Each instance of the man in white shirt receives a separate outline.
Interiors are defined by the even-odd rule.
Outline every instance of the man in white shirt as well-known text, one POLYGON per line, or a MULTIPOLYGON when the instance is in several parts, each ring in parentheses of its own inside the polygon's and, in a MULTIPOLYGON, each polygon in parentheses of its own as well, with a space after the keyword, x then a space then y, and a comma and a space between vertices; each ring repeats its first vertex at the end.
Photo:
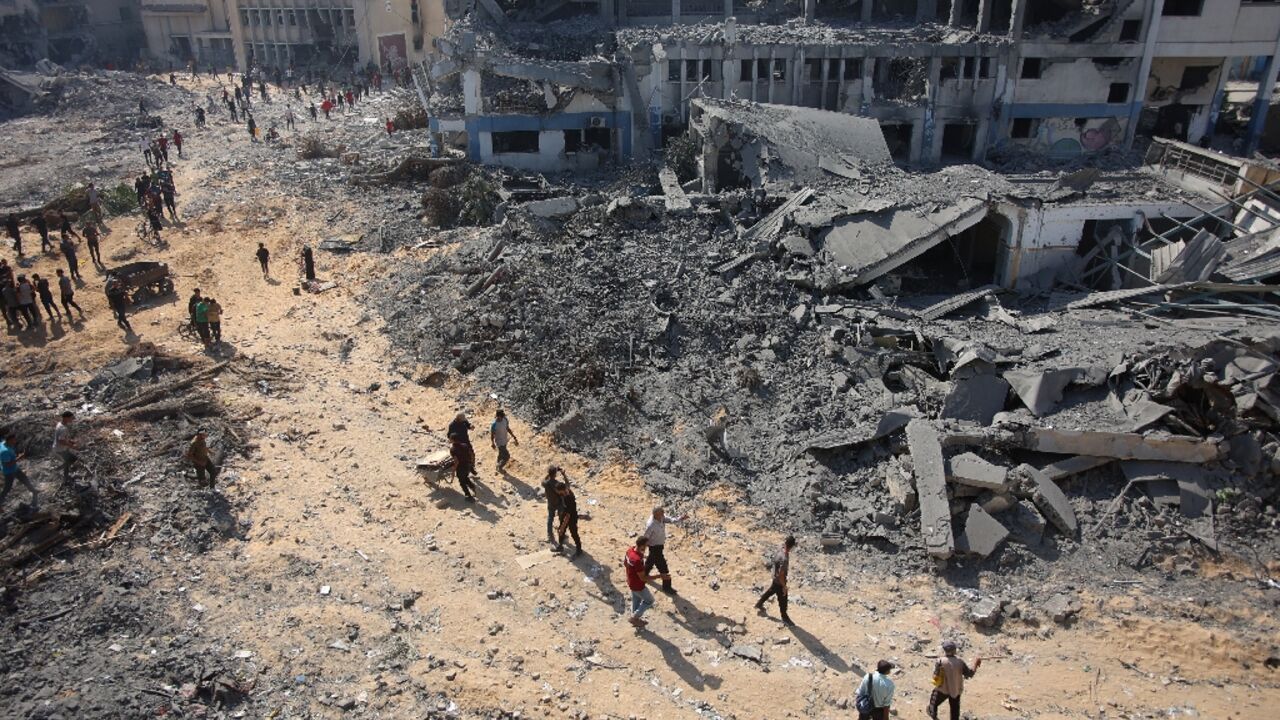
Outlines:
POLYGON ((648 542, 649 553, 647 557, 644 570, 647 576, 656 565, 663 582, 662 591, 670 594, 675 594, 664 552, 664 548, 666 536, 666 524, 680 522, 683 518, 666 518, 663 506, 658 506, 653 509, 643 534, 648 542))
POLYGON ((53 450, 62 460, 62 472, 64 484, 70 480, 72 464, 79 458, 76 452, 77 445, 73 437, 72 425, 74 418, 72 411, 65 411, 60 415, 60 420, 56 425, 53 437, 53 450))

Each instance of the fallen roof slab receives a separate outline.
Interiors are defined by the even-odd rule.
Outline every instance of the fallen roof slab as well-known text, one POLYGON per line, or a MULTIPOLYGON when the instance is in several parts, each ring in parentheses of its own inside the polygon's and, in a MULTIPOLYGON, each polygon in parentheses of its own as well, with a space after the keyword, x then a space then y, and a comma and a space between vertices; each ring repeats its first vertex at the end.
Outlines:
POLYGON ((926 420, 914 419, 907 424, 906 436, 913 463, 917 491, 919 496, 922 537, 928 554, 933 558, 945 560, 954 554, 955 545, 952 533, 950 508, 946 491, 945 467, 941 445, 934 427, 926 420))
POLYGON ((1008 482, 1006 469, 991 463, 973 453, 964 453, 953 457, 947 462, 948 478, 951 482, 971 487, 1001 492, 1007 489, 1008 482))
POLYGON ((909 262, 945 240, 975 225, 986 217, 988 209, 985 200, 966 197, 956 204, 936 211, 922 214, 916 209, 889 210, 865 216, 855 216, 839 221, 822 234, 823 243, 834 263, 844 268, 840 285, 851 287, 866 284, 909 262))
POLYGON ((859 431, 847 432, 826 433, 810 441, 805 448, 806 451, 834 451, 858 446, 886 436, 906 426, 912 419, 920 417, 919 411, 914 407, 906 406, 887 411, 881 418, 874 429, 869 432, 864 429, 859 431))
POLYGON ((1010 385, 1001 377, 989 374, 981 374, 955 380, 943 403, 942 418, 965 420, 975 422, 984 427, 989 426, 997 413, 1003 409, 1010 385))

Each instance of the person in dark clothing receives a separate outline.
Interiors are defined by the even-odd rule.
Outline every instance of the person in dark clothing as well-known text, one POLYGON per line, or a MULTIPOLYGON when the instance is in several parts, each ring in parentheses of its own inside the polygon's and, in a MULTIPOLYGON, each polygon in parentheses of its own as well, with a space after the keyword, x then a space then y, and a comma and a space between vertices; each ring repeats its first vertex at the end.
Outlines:
POLYGON ((19 309, 27 323, 27 329, 31 329, 41 322, 41 317, 37 308, 37 297, 34 285, 24 276, 20 275, 17 279, 17 296, 19 309))
POLYGON ((42 212, 36 214, 31 223, 37 230, 41 237, 42 246, 42 251, 47 252, 51 251, 53 246, 49 238, 49 228, 47 220, 42 212))
POLYGON ((256 131, 257 128, 256 123, 252 115, 247 115, 247 129, 252 142, 257 142, 256 131))
POLYGON ((446 437, 451 441, 458 437, 464 442, 470 444, 469 431, 474 427, 467 419, 465 413, 459 412, 447 427, 446 437))
POLYGON ((9 237, 13 240, 15 251, 18 257, 23 256, 21 241, 20 227, 16 216, 11 212, 6 219, 6 227, 9 237))
POLYGON ((74 307, 78 312, 81 318, 85 317, 82 309, 74 300, 74 289, 70 277, 64 274, 63 269, 59 268, 56 271, 60 293, 60 301, 66 312, 68 319, 71 319, 71 308, 74 307))
POLYGON ((78 268, 78 257, 76 247, 73 241, 69 237, 64 237, 60 244, 60 248, 68 265, 68 270, 70 274, 75 280, 83 282, 83 279, 80 274, 78 268))
POLYGON ((926 710, 927 715, 933 720, 938 720, 938 708, 944 701, 948 703, 950 720, 961 720, 960 702, 965 680, 973 677, 981 664, 981 658, 977 659, 971 668, 957 654, 957 647, 954 641, 948 640, 942 644, 944 656, 936 662, 934 672, 934 689, 931 694, 926 710))
POLYGON ((770 563, 772 571, 772 582, 769 588, 759 599, 755 606, 760 615, 764 613, 764 603, 771 597, 776 595, 783 624, 789 626, 794 625, 787 613, 788 600, 787 595, 787 581, 789 569, 789 556, 796 543, 794 536, 788 535, 785 540, 782 548, 777 555, 773 557, 770 563))
POLYGON ((564 478, 564 483, 567 485, 568 479, 563 470, 557 466, 552 465, 548 468, 545 480, 541 483, 547 503, 546 533, 548 542, 555 543, 556 539, 553 530, 554 520, 561 507, 561 497, 557 491, 557 487, 561 483, 556 479, 557 474, 564 478))
POLYGON ((59 228, 61 240, 66 241, 71 235, 78 239, 82 239, 80 235, 76 233, 65 213, 60 214, 59 228))
POLYGON ((575 495, 566 482, 558 482, 556 486, 556 492, 559 497, 560 506, 559 513, 560 520, 559 524, 558 541, 555 549, 559 551, 563 548, 566 532, 570 534, 574 542, 576 549, 572 557, 577 557, 583 552, 578 530, 578 512, 575 495))
POLYGON ((84 236, 91 259, 95 266, 101 269, 104 267, 100 255, 100 247, 99 242, 100 238, 100 234, 95 224, 90 224, 85 226, 84 231, 84 236))
POLYGON ((196 316, 196 306, 203 300, 200 288, 195 288, 189 299, 188 306, 188 311, 190 320, 194 325, 196 316))
POLYGON ((313 122, 318 119, 318 115, 317 108, 313 100, 309 106, 308 110, 313 122))
POLYGON ((453 435, 451 439, 450 454, 454 461, 455 474, 467 501, 475 502, 474 486, 470 479, 474 471, 475 460, 473 448, 470 443, 461 436, 453 435))
POLYGON ((304 277, 306 281, 313 281, 316 279, 313 252, 310 246, 304 246, 301 252, 301 260, 304 277))
POLYGON ((270 252, 261 241, 256 252, 256 256, 262 270, 264 280, 269 279, 269 264, 270 252))
POLYGON ((42 277, 38 274, 33 274, 33 279, 38 297, 45 310, 46 315, 52 318, 56 315, 60 321, 62 314, 54 303, 48 279, 42 277))
POLYGON ((127 290, 121 281, 117 278, 111 276, 108 280, 106 287, 106 294, 109 305, 116 317, 117 325, 129 333, 133 332, 131 325, 128 320, 126 312, 128 303, 127 290))

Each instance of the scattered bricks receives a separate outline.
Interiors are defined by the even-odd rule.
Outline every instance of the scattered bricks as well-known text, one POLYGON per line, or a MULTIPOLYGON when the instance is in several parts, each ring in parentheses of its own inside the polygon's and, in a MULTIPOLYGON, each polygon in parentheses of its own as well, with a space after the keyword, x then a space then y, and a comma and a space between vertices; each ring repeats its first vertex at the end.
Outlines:
POLYGON ((993 598, 985 598, 976 602, 969 610, 968 618, 975 626, 990 628, 995 627, 1001 619, 1003 604, 1000 600, 993 598))
POLYGON ((1077 522, 1074 511, 1066 497, 1058 486, 1041 471, 1027 464, 1019 465, 1018 471, 1030 484, 1029 493, 1034 504, 1057 529, 1068 536, 1074 536, 1077 530, 1077 522))
POLYGON ((937 433, 931 424, 923 420, 913 420, 907 424, 906 436, 913 463, 920 506, 922 537, 928 554, 935 559, 945 560, 954 553, 955 547, 950 520, 951 516, 946 493, 945 463, 937 433))
POLYGON ((975 555, 985 558, 992 554, 1001 543, 1009 536, 1009 531, 998 521, 976 504, 971 504, 969 509, 965 527, 957 540, 957 549, 962 553, 975 555))
POLYGON ((1057 594, 1043 605, 1043 610, 1056 623, 1065 625, 1071 622, 1082 609, 1082 604, 1076 597, 1065 594, 1057 594))
POLYGON ((995 465, 972 453, 964 453, 949 459, 947 466, 947 479, 951 482, 1000 493, 1008 488, 1007 469, 995 465))

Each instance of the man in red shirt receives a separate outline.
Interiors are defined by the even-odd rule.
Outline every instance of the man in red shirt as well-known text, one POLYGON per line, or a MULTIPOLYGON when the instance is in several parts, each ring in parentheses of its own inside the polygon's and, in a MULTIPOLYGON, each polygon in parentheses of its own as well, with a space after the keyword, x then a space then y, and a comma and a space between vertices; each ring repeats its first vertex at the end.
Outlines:
POLYGON ((645 535, 636 537, 634 547, 627 550, 624 560, 628 586, 631 592, 631 615, 628 621, 635 627, 640 628, 646 626, 647 622, 642 619, 643 613, 654 604, 654 597, 646 586, 645 557, 648 541, 645 535))

